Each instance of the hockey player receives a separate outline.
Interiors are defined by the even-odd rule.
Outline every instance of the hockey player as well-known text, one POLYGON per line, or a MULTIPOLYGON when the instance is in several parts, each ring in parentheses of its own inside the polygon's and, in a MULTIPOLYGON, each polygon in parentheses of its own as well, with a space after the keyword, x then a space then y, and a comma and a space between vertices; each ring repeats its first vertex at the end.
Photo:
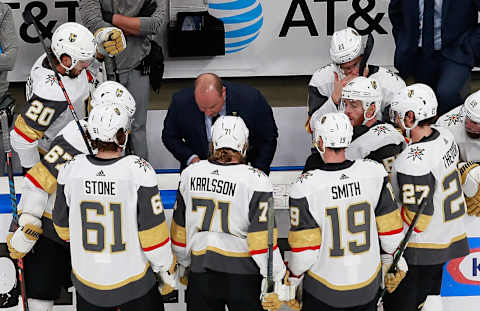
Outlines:
POLYGON ((472 216, 480 216, 480 193, 479 189, 480 177, 480 169, 479 165, 480 161, 480 90, 469 96, 465 101, 464 105, 456 108, 439 118, 437 125, 447 127, 453 135, 456 142, 459 148, 459 153, 460 161, 459 166, 461 174, 462 186, 466 201, 467 207, 467 213, 472 216))
MULTIPOLYGON (((429 306, 426 300, 428 295, 439 297, 444 263, 451 259, 468 255, 469 248, 464 228, 463 217, 465 213, 465 203, 458 171, 459 150, 451 133, 443 128, 431 126, 436 121, 437 101, 433 90, 425 84, 413 84, 402 90, 394 99, 391 107, 392 119, 402 130, 410 140, 409 146, 396 158, 392 174, 392 185, 402 205, 402 218, 408 227, 421 206, 426 205, 419 217, 404 254, 409 266, 409 271, 405 279, 395 292, 384 297, 384 307, 385 311, 400 310, 405 311, 421 309, 425 302, 424 310, 429 306)), ((434 297, 429 301, 434 302, 434 297)))
MULTIPOLYGON (((382 262, 386 272, 392 261, 392 256, 403 236, 400 211, 394 203, 393 195, 387 173, 381 164, 370 160, 347 160, 345 156, 346 148, 351 142, 353 131, 348 117, 342 113, 327 113, 313 123, 313 130, 317 148, 325 163, 318 169, 302 174, 292 186, 289 193, 290 215, 290 230, 288 240, 292 253, 287 266, 293 274, 303 277, 303 311, 316 310, 367 310, 376 311, 376 295, 381 285, 382 273, 382 262), (381 257, 380 249, 387 253, 381 257)), ((397 272, 386 276, 387 291, 393 291, 405 275, 408 267, 402 258, 397 272)))
MULTIPOLYGON (((321 114, 337 111, 342 97, 342 90, 349 82, 359 75, 359 65, 363 56, 364 46, 362 42, 362 38, 354 28, 347 28, 336 32, 332 36, 330 47, 330 55, 332 63, 316 70, 313 75, 309 83, 308 90, 308 114, 309 118, 320 108, 321 114)), ((385 110, 390 104, 391 96, 405 86, 405 82, 400 77, 390 70, 376 65, 369 65, 365 67, 363 75, 377 80, 383 93, 382 106, 378 108, 376 116, 378 120, 388 120, 388 113, 382 117, 385 110)), ((308 119, 306 124, 307 130, 311 132, 308 128, 309 124, 308 119)))
MULTIPOLYGON (((40 159, 38 147, 44 152, 48 150, 52 139, 67 123, 73 119, 62 90, 57 82, 53 71, 49 64, 45 53, 37 59, 32 68, 26 84, 26 97, 27 101, 23 111, 17 118, 11 134, 11 146, 18 153, 21 164, 25 171, 34 166, 40 159)), ((89 30, 80 24, 70 22, 61 25, 55 31, 52 37, 50 49, 56 64, 56 69, 62 77, 62 81, 79 118, 84 118, 90 95, 90 83, 94 83, 92 75, 86 69, 95 58, 101 58, 108 53, 104 46, 110 46, 115 45, 117 40, 111 39, 114 37, 124 43, 123 33, 117 28, 111 28, 98 32, 96 39, 89 30)))
MULTIPOLYGON (((44 311, 53 309, 53 301, 59 297, 62 287, 69 287, 71 283, 70 279, 71 267, 68 245, 58 237, 53 227, 52 218, 52 213, 59 170, 67 160, 78 154, 89 152, 75 122, 71 120, 66 127, 62 129, 51 143, 51 147, 44 157, 27 172, 24 182, 21 199, 18 206, 20 217, 19 221, 20 227, 6 238, 11 257, 15 259, 24 257, 25 279, 30 311, 44 311)), ((135 102, 132 96, 125 87, 116 82, 109 81, 100 85, 92 95, 91 105, 94 107, 102 105, 110 105, 114 103, 123 107, 132 118, 135 111, 135 102)), ((86 130, 86 120, 80 120, 82 127, 86 130)))
POLYGON ((274 232, 273 279, 275 283, 275 294, 265 294, 267 270, 267 221, 268 199, 272 197, 273 186, 266 175, 259 170, 244 164, 249 132, 242 118, 233 116, 221 116, 214 124, 212 130, 213 155, 208 159, 189 166, 182 173, 172 223, 171 232, 173 249, 181 266, 190 268, 186 296, 187 310, 224 310, 226 304, 231 311, 262 310, 259 298, 262 294, 264 308, 268 310, 277 310, 283 301, 289 300, 285 284, 286 270, 277 245, 277 228, 274 232))
POLYGON ((122 310, 163 310, 162 299, 156 285, 155 273, 159 275, 164 284, 176 289, 176 262, 172 253, 168 228, 158 189, 156 173, 148 162, 136 156, 122 156, 122 151, 126 144, 128 136, 129 116, 121 106, 114 104, 94 107, 90 114, 87 125, 93 148, 99 150, 96 156, 81 154, 69 161, 59 173, 53 219, 56 231, 63 240, 70 242, 72 265, 72 280, 77 291, 77 310, 111 310, 118 307, 122 310))
MULTIPOLYGON (((345 153, 347 159, 352 160, 367 158, 378 162, 384 165, 385 169, 390 173, 395 157, 403 150, 405 143, 403 136, 391 125, 378 120, 376 117, 380 108, 383 96, 377 80, 373 78, 360 77, 356 77, 343 88, 342 95, 342 104, 345 108, 345 113, 348 117, 354 129, 353 134, 352 143, 346 148, 345 153)), ((304 172, 320 167, 323 163, 321 156, 315 148, 307 160, 304 168, 304 172)), ((310 124, 319 121, 323 114, 320 109, 313 114, 310 124)))

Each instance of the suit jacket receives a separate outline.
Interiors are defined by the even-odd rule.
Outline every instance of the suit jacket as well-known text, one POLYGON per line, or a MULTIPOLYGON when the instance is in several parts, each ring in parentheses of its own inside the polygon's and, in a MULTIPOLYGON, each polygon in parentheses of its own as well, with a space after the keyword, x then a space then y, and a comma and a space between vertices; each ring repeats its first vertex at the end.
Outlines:
MULTIPOLYGON (((480 52, 480 27, 477 21, 480 7, 480 0, 443 0, 442 6, 441 29, 441 37, 442 43, 441 52, 444 57, 458 63, 472 67, 478 63, 480 52)), ((392 24, 392 31, 396 46, 394 60, 394 64, 402 77, 405 78, 413 73, 414 62, 411 60, 414 59, 418 48, 418 41, 420 37, 419 22, 419 0, 391 0, 388 9, 389 17, 392 24)))
MULTIPOLYGON (((277 144, 278 130, 274 119, 272 110, 261 93, 257 90, 249 86, 223 81, 226 88, 226 109, 227 115, 236 114, 242 118, 249 130, 249 147, 247 151, 247 160, 254 167, 260 169, 268 174, 277 144)), ((186 161, 195 153, 202 159, 208 159, 209 152, 204 113, 200 111, 194 97, 194 88, 186 88, 174 94, 164 122, 164 127, 162 133, 162 141, 166 147, 180 163, 180 169, 183 170, 186 166, 186 161)))

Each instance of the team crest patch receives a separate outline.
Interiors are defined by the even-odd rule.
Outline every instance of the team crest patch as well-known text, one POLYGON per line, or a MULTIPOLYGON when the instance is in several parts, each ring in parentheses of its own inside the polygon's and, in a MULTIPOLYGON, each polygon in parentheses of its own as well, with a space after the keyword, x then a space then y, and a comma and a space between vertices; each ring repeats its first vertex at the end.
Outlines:
POLYGON ((50 86, 52 86, 57 83, 56 77, 52 74, 48 74, 50 75, 47 75, 45 82, 46 84, 50 84, 50 86))
POLYGON ((412 161, 414 161, 418 159, 421 160, 424 155, 425 148, 416 147, 412 147, 408 153, 407 159, 412 159, 412 161))
POLYGON ((310 177, 314 175, 313 174, 309 172, 306 172, 302 174, 298 177, 297 178, 296 182, 298 182, 302 183, 310 177))
POLYGON ((77 35, 73 33, 71 33, 69 37, 69 41, 73 43, 74 42, 76 41, 77 37, 77 35))
POLYGON ((119 89, 117 89, 116 92, 116 97, 121 97, 123 94, 123 90, 119 89))
POLYGON ((386 134, 391 130, 387 128, 387 127, 383 125, 380 125, 376 127, 372 130, 377 134, 377 136, 383 135, 381 134, 386 134))
POLYGON ((146 172, 149 170, 153 170, 153 169, 149 163, 145 160, 141 158, 137 158, 134 163, 138 165, 141 170, 143 167, 145 173, 146 172))
POLYGON ((463 122, 463 116, 459 113, 455 113, 457 114, 453 114, 447 115, 444 121, 448 122, 448 126, 456 125, 459 123, 463 122))

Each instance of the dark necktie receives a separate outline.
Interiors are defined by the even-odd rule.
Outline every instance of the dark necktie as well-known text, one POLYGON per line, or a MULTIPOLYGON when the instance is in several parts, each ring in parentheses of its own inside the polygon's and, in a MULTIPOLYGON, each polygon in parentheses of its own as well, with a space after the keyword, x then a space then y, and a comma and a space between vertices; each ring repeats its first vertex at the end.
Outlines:
POLYGON ((422 33, 422 49, 426 55, 432 55, 434 48, 434 4, 435 0, 424 0, 423 22, 422 33))

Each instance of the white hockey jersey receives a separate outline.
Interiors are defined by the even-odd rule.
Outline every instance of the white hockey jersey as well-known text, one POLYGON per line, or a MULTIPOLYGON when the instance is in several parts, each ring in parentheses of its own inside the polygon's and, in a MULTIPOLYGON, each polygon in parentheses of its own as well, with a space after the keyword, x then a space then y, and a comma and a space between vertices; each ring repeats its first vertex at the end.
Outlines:
POLYGON ((310 294, 329 305, 339 308, 345 308, 365 304, 374 298, 380 286, 381 274, 380 246, 386 252, 393 254, 403 236, 400 211, 394 203, 391 188, 386 171, 381 164, 370 160, 347 161, 342 163, 325 164, 319 169, 303 173, 292 186, 290 190, 290 216, 291 224, 288 241, 292 252, 288 265, 293 274, 299 275, 305 272, 303 288, 310 294))
POLYGON ((425 202, 426 206, 418 220, 404 255, 409 264, 420 265, 431 265, 440 264, 454 258, 466 255, 469 249, 464 227, 465 203, 457 166, 459 158, 459 151, 451 133, 446 129, 439 127, 432 127, 433 132, 430 136, 410 145, 397 157, 392 174, 392 185, 402 205, 402 216, 407 225, 410 225, 420 205, 425 202))
POLYGON ((102 159, 82 154, 75 157, 64 165, 58 176, 57 195, 53 212, 53 219, 56 231, 62 239, 69 240, 72 260, 72 280, 76 289, 86 300, 95 305, 105 307, 117 306, 146 294, 156 283, 153 271, 167 271, 173 262, 169 233, 158 188, 156 173, 148 162, 136 156, 128 156, 112 159, 102 159))
MULTIPOLYGON (((29 150, 24 152, 20 150, 19 154, 22 165, 28 167, 25 163, 30 163, 34 156, 27 153, 37 153, 37 142, 43 151, 47 151, 51 141, 63 127, 65 127, 73 118, 70 111, 68 109, 66 100, 64 95, 56 80, 54 73, 51 69, 44 67, 46 57, 43 53, 36 61, 32 68, 26 84, 26 96, 27 102, 22 112, 17 118, 15 122, 14 128, 11 133, 12 147, 18 146, 17 140, 24 141, 24 144, 31 144, 29 150)), ((93 78, 84 69, 79 76, 73 79, 67 76, 62 76, 62 81, 78 116, 81 120, 85 116, 90 94, 89 82, 93 83, 93 78)))
MULTIPOLYGON (((309 95, 308 104, 310 117, 316 109, 321 109, 322 114, 330 112, 338 112, 338 108, 331 98, 334 88, 334 73, 336 72, 340 80, 344 77, 335 64, 329 64, 315 71, 309 83, 309 95)), ((405 87, 406 85, 402 78, 390 70, 380 66, 368 65, 369 73, 368 77, 376 79, 382 91, 383 98, 381 108, 376 116, 378 121, 388 119, 388 114, 384 116, 383 115, 384 110, 391 104, 391 99, 394 93, 405 87)))
POLYGON ((453 109, 439 118, 436 125, 447 128, 453 135, 454 139, 458 146, 460 151, 460 161, 463 162, 476 161, 480 161, 480 140, 472 138, 468 136, 465 130, 465 121, 466 115, 464 110, 463 105, 453 109))
MULTIPOLYGON (((70 121, 57 135, 52 141, 50 150, 44 155, 42 159, 38 162, 26 173, 20 201, 18 207, 20 213, 24 212, 33 215, 42 220, 43 235, 50 239, 60 243, 64 243, 55 232, 52 221, 52 212, 56 195, 57 178, 59 171, 65 162, 72 159, 75 155, 89 152, 75 121, 70 121)), ((86 131, 86 120, 80 120, 81 125, 86 131)))
MULTIPOLYGON (((351 160, 366 159, 370 159, 383 164, 388 173, 390 173, 396 156, 405 148, 405 139, 392 125, 380 122, 376 122, 373 126, 369 127, 363 125, 354 127, 354 132, 351 143, 345 150, 345 155, 347 159, 351 160)), ((307 160, 304 168, 304 172, 318 168, 324 164, 316 148, 307 160)))
MULTIPOLYGON (((268 199, 272 197, 273 187, 269 179, 262 171, 243 164, 218 164, 203 160, 186 168, 182 173, 172 223, 172 240, 173 248, 180 264, 191 267, 192 272, 204 272, 208 269, 214 271, 237 274, 246 274, 267 276, 267 244, 268 240, 267 221, 268 199)), ((275 227, 274 240, 273 276, 275 281, 281 280, 285 273, 285 267, 277 245, 277 230, 275 227)))

